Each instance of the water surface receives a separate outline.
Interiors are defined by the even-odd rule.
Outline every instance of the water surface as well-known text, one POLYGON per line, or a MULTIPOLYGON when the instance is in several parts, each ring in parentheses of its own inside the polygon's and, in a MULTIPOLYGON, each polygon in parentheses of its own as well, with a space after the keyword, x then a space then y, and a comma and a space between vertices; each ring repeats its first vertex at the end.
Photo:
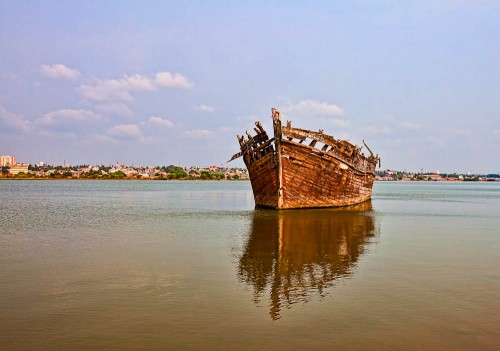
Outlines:
POLYGON ((373 200, 360 206, 342 209, 275 211, 255 210, 249 182, 122 181, 0 181, 0 342, 1 350, 77 349, 318 349, 497 350, 500 344, 499 322, 500 262, 500 183, 419 183, 375 182, 373 200))

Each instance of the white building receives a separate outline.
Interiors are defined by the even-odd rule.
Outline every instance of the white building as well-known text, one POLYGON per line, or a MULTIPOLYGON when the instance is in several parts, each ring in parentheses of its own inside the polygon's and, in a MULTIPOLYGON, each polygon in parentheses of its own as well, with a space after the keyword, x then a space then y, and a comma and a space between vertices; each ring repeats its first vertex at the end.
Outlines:
POLYGON ((16 174, 23 173, 27 174, 29 165, 27 164, 16 164, 12 166, 11 165, 9 172, 9 173, 14 175, 16 174))
POLYGON ((11 156, 0 156, 0 167, 6 167, 4 166, 10 167, 16 164, 15 157, 11 156))

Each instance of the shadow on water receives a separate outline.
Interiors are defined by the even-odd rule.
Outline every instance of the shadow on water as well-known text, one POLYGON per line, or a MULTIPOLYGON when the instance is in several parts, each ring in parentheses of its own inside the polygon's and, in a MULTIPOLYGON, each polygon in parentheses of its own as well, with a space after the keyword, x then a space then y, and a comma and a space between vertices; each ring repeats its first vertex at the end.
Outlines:
POLYGON ((238 263, 238 278, 254 289, 254 302, 258 305, 266 302, 269 295, 269 314, 273 320, 281 319, 281 310, 299 302, 306 302, 317 296, 322 297, 326 294, 325 289, 332 286, 339 280, 353 275, 359 258, 367 251, 367 246, 375 241, 378 233, 371 201, 359 205, 337 209, 288 210, 285 211, 257 210, 253 213, 253 220, 243 252, 238 263))

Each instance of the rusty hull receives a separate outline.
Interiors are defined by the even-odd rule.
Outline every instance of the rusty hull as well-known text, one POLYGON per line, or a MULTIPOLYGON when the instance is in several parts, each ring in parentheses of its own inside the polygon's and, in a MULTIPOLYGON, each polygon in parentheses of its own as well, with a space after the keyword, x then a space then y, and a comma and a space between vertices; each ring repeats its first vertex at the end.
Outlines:
POLYGON ((270 138, 257 120, 254 137, 247 130, 246 137, 238 136, 241 152, 234 155, 230 161, 242 156, 248 169, 256 206, 280 209, 335 207, 354 205, 371 199, 376 164, 380 162, 378 155, 374 156, 369 148, 365 145, 371 156, 366 156, 361 152, 362 148, 343 140, 338 140, 320 130, 318 132, 292 127, 290 122, 282 126, 279 110, 272 109, 274 136, 270 138))

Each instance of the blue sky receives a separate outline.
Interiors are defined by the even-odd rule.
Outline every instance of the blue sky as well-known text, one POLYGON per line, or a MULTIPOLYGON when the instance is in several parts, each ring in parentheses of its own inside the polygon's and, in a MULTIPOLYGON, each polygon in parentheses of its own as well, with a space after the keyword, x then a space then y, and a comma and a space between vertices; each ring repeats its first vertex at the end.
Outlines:
POLYGON ((255 119, 270 129, 271 107, 277 107, 294 126, 323 130, 337 137, 359 143, 363 140, 382 158, 382 168, 450 172, 500 172, 500 1, 317 1, 5 1, 0 2, 0 155, 14 155, 19 162, 63 164, 113 164, 120 162, 137 165, 223 165, 238 148, 236 135, 252 129, 255 119))

